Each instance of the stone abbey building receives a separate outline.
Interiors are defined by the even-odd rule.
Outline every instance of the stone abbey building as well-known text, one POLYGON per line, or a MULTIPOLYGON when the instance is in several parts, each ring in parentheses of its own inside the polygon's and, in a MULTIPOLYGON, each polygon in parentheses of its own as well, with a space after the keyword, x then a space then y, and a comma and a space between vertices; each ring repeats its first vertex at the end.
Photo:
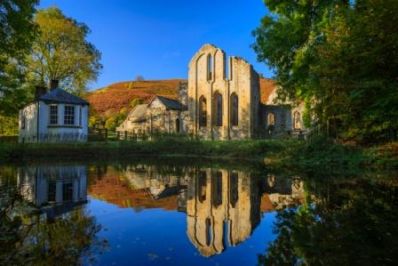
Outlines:
POLYGON ((127 118, 118 128, 118 132, 130 132, 136 134, 145 133, 150 134, 157 132, 191 134, 206 139, 222 140, 304 135, 306 131, 302 122, 303 104, 294 105, 288 102, 282 104, 274 102, 277 96, 277 87, 272 80, 261 78, 251 65, 243 59, 238 57, 227 57, 224 51, 219 48, 206 43, 192 58, 189 65, 188 81, 180 83, 179 94, 179 99, 170 99, 159 96, 155 97, 148 103, 136 106, 130 113, 127 118))

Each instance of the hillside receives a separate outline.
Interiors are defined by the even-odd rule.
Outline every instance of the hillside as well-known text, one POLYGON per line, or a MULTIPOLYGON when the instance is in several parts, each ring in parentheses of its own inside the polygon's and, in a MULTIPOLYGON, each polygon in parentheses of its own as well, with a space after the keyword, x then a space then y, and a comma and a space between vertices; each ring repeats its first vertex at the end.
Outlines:
POLYGON ((90 104, 92 109, 100 116, 108 116, 118 112, 123 108, 129 109, 131 102, 135 99, 147 100, 153 95, 159 95, 172 98, 176 98, 178 94, 179 83, 183 81, 183 79, 172 79, 168 80, 134 81, 121 82, 112 84, 104 88, 99 89, 89 93, 86 97, 90 104))
MULTIPOLYGON (((128 81, 115 83, 103 88, 91 92, 87 95, 87 99, 90 103, 91 107, 98 116, 107 117, 119 112, 123 107, 129 110, 134 99, 140 99, 144 101, 148 100, 152 95, 159 95, 171 98, 178 98, 178 90, 180 82, 186 81, 182 79, 171 79, 169 80, 158 80, 136 81, 128 81)), ((275 87, 275 82, 270 79, 266 79, 260 78, 261 102, 265 103, 275 87)))

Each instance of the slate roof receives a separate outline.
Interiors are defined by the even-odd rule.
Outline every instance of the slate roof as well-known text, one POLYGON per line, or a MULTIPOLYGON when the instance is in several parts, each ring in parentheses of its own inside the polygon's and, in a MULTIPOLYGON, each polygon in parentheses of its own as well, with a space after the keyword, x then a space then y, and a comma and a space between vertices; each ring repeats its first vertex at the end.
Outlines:
POLYGON ((186 107, 183 105, 177 100, 172 99, 161 96, 155 96, 153 100, 152 101, 157 98, 158 99, 159 99, 162 104, 164 104, 167 109, 176 110, 184 110, 186 107))
POLYGON ((68 104, 85 105, 89 105, 89 103, 83 99, 67 92, 66 91, 59 88, 58 88, 51 90, 44 94, 40 96, 37 100, 38 100, 51 103, 63 103, 68 104))

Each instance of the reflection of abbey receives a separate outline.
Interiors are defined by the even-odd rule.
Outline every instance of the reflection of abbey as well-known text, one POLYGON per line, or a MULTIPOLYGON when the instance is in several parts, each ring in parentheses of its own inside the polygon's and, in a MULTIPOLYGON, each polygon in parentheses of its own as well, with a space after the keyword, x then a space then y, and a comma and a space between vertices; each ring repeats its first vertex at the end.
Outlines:
POLYGON ((222 169, 206 168, 189 168, 179 171, 171 167, 166 169, 153 166, 139 165, 127 166, 120 172, 115 170, 111 167, 100 169, 91 178, 96 180, 89 188, 90 197, 108 201, 121 207, 138 209, 147 208, 160 208, 185 212, 187 216, 187 235, 190 241, 201 254, 206 257, 222 253, 228 248, 238 245, 250 237, 260 221, 262 213, 276 210, 302 202, 304 193, 303 182, 298 178, 279 178, 273 175, 262 178, 245 172, 222 169))
POLYGON ((272 135, 297 135, 305 132, 302 119, 303 106, 290 103, 280 104, 274 103, 277 96, 277 87, 273 81, 261 78, 249 63, 239 57, 227 57, 224 51, 212 45, 206 44, 194 55, 189 64, 188 82, 181 83, 180 88, 179 99, 170 99, 158 96, 148 103, 139 105, 132 110, 127 118, 118 128, 118 132, 130 132, 136 134, 146 133, 151 134, 157 132, 193 134, 206 139, 237 139, 261 137, 268 137, 272 135))

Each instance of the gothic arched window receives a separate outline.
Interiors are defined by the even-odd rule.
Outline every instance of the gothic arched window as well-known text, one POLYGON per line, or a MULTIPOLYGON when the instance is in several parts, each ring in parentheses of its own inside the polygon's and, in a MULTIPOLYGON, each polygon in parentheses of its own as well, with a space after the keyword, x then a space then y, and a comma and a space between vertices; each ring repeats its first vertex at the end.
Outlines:
POLYGON ((222 203, 222 173, 218 171, 214 173, 212 177, 212 203, 214 207, 217 207, 221 205, 222 203))
POLYGON ((199 127, 206 127, 207 125, 207 105, 206 98, 203 96, 201 96, 199 100, 199 127))
POLYGON ((219 92, 215 92, 214 94, 213 107, 213 124, 216 126, 222 126, 223 122, 223 101, 222 96, 219 92))
POLYGON ((214 73, 213 64, 213 56, 210 54, 208 54, 207 59, 207 80, 212 80, 214 74, 213 71, 214 73))
POLYGON ((230 97, 230 124, 233 126, 238 126, 238 121, 239 117, 238 112, 238 97, 235 92, 230 97))
POLYGON ((294 129, 301 129, 301 117, 300 112, 296 111, 295 111, 293 117, 293 125, 294 129))

